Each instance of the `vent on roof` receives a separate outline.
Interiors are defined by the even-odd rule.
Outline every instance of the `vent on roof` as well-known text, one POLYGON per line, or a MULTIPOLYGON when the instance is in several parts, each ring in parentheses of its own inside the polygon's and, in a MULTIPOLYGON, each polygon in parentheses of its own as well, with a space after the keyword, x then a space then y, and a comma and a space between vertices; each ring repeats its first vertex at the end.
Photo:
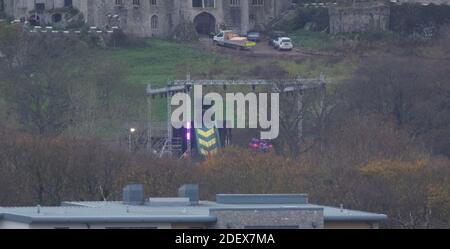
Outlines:
POLYGON ((197 184, 187 184, 182 186, 181 186, 178 191, 178 197, 182 197, 189 198, 190 204, 194 205, 199 203, 199 185, 197 184))
POLYGON ((308 204, 308 195, 302 194, 217 194, 216 197, 216 202, 222 204, 308 204))
POLYGON ((143 205, 144 203, 144 188, 142 184, 134 184, 132 185, 127 185, 123 190, 123 204, 130 205, 143 205))
POLYGON ((190 201, 189 198, 186 198, 181 197, 177 198, 149 198, 148 201, 148 205, 151 206, 186 206, 190 205, 190 201))

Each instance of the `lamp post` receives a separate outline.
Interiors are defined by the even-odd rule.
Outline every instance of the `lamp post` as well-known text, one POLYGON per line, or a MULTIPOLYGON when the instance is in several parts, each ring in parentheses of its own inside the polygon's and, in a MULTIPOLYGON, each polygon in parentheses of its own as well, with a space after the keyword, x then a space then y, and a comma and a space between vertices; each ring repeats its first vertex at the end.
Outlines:
POLYGON ((133 150, 133 145, 132 141, 133 135, 136 131, 136 128, 130 128, 129 133, 129 151, 132 152, 133 150))
POLYGON ((188 157, 190 158, 192 155, 192 128, 191 121, 188 121, 187 125, 186 126, 186 138, 187 148, 186 152, 188 157))

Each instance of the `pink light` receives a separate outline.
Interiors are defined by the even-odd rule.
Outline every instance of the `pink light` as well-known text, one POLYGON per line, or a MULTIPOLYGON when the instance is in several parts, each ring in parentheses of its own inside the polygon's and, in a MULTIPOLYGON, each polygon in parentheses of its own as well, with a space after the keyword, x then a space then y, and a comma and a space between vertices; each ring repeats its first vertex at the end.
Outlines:
POLYGON ((191 124, 189 121, 186 125, 186 140, 189 141, 191 140, 191 124))

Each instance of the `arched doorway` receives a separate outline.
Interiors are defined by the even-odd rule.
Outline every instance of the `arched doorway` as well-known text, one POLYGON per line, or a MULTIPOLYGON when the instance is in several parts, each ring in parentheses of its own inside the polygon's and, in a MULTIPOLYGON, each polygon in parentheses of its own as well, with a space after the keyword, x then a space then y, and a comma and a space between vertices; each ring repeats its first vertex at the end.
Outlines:
POLYGON ((216 31, 216 20, 214 16, 213 15, 206 12, 203 12, 195 17, 194 19, 194 23, 196 30, 199 34, 204 34, 208 35, 211 33, 216 31))

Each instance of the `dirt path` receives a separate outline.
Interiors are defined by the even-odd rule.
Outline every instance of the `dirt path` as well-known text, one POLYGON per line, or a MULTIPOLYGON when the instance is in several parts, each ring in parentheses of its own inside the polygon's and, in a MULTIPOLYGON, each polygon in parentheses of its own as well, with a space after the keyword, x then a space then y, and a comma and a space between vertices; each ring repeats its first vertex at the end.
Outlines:
POLYGON ((267 41, 258 42, 256 46, 249 51, 240 51, 232 49, 232 48, 217 46, 212 43, 212 39, 207 37, 201 37, 198 43, 193 46, 199 49, 217 53, 235 55, 253 57, 264 57, 271 58, 275 57, 280 58, 292 58, 296 59, 309 57, 316 56, 311 54, 306 53, 300 49, 296 48, 291 51, 279 51, 268 45, 267 41))

